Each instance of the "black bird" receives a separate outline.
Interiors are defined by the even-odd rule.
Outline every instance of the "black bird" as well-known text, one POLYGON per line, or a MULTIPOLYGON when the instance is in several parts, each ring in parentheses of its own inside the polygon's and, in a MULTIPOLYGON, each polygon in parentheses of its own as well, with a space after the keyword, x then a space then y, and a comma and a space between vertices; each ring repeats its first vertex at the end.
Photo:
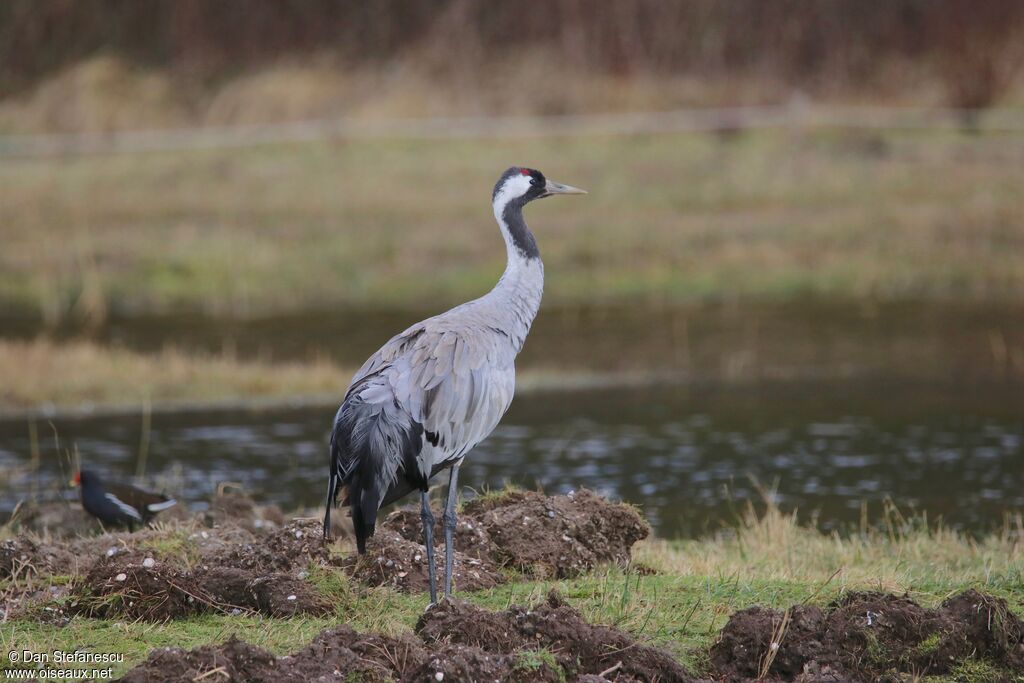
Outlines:
POLYGON ((75 474, 70 484, 81 488, 81 502, 86 511, 105 525, 116 526, 127 526, 130 531, 134 531, 135 524, 147 524, 158 513, 175 505, 177 501, 162 494, 150 492, 133 486, 121 484, 106 484, 94 472, 82 470, 75 474))

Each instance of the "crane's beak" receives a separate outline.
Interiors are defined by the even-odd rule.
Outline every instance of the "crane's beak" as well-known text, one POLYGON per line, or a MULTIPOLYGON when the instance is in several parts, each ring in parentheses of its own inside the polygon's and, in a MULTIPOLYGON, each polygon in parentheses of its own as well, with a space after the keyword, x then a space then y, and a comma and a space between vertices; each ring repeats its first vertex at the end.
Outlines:
POLYGON ((588 194, 585 190, 571 186, 562 184, 547 179, 545 187, 545 192, 544 197, 561 194, 588 194))

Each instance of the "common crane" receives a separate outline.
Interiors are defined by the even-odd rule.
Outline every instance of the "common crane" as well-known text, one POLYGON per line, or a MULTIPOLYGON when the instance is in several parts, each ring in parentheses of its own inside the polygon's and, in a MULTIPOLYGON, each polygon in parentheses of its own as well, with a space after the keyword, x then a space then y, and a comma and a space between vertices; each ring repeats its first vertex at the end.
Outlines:
POLYGON ((355 375, 334 420, 330 443, 330 473, 324 527, 324 539, 330 539, 330 512, 344 489, 342 504, 350 506, 359 554, 365 554, 367 538, 373 535, 379 509, 418 489, 421 494, 421 513, 432 604, 437 602, 433 533, 435 522, 428 499, 430 479, 446 468, 450 471, 443 525, 445 540, 444 595, 451 594, 458 472, 466 455, 494 430, 513 399, 515 380, 514 360, 521 349, 541 302, 544 271, 537 244, 522 215, 527 202, 559 194, 585 194, 583 190, 548 180, 540 171, 512 166, 499 177, 492 194, 493 211, 507 247, 507 267, 490 293, 411 326, 393 338, 367 360, 355 375))

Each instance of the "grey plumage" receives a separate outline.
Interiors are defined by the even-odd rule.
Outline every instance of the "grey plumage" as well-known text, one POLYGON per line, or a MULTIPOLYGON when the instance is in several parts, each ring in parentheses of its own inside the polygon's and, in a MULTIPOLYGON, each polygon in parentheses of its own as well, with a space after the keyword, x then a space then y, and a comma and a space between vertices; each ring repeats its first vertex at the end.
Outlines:
MULTIPOLYGON (((331 437, 331 468, 324 533, 328 535, 331 507, 343 487, 348 491, 344 502, 351 507, 359 552, 365 552, 366 539, 373 534, 378 509, 414 490, 428 491, 430 478, 446 468, 453 468, 453 482, 463 458, 495 428, 512 402, 515 386, 515 358, 521 349, 541 301, 544 271, 536 243, 522 217, 522 207, 531 200, 552 194, 582 192, 547 180, 539 172, 511 167, 499 180, 492 196, 495 213, 509 252, 506 270, 496 286, 486 295, 416 324, 389 340, 355 375, 336 416, 331 437)), ((445 514, 447 536, 449 517, 454 528, 454 509, 445 514)), ((446 592, 450 589, 450 547, 449 552, 446 592)), ((432 541, 427 549, 432 570, 432 541)), ((430 513, 424 508, 425 522, 430 513)))

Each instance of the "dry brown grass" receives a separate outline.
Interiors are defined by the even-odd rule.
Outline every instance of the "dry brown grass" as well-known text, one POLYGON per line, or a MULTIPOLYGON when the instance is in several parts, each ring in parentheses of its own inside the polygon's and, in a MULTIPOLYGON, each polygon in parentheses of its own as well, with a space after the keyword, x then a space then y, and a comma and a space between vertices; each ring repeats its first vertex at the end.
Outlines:
POLYGON ((890 503, 881 526, 866 527, 856 534, 823 533, 798 521, 797 514, 784 513, 770 503, 762 514, 749 507, 739 527, 706 539, 669 542, 655 539, 642 543, 637 559, 676 576, 725 576, 740 581, 784 581, 828 588, 828 593, 848 589, 874 589, 900 593, 944 585, 985 585, 997 577, 1014 577, 1024 569, 1024 523, 1019 515, 1007 519, 1003 531, 980 539, 945 527, 927 524, 923 519, 904 519, 890 503))
POLYGON ((247 70, 212 87, 197 90, 171 72, 133 65, 121 58, 105 54, 75 63, 12 98, 0 98, 0 134, 68 133, 274 123, 343 117, 354 121, 439 116, 527 116, 590 112, 654 111, 719 104, 755 104, 787 99, 786 90, 770 79, 741 77, 708 81, 686 75, 671 76, 646 73, 623 75, 589 72, 552 61, 558 59, 548 51, 536 50, 514 61, 503 61, 490 67, 487 78, 475 78, 471 83, 441 82, 417 60, 396 63, 387 68, 346 68, 327 57, 282 61, 262 68, 247 70))
POLYGON ((32 342, 0 341, 0 377, 4 378, 0 393, 0 409, 16 410, 50 405, 99 404, 110 406, 138 406, 144 402, 205 401, 242 397, 247 398, 322 395, 341 395, 352 374, 324 359, 303 363, 277 363, 242 362, 229 356, 190 355, 171 349, 149 355, 83 342, 60 344, 41 340, 32 342))

